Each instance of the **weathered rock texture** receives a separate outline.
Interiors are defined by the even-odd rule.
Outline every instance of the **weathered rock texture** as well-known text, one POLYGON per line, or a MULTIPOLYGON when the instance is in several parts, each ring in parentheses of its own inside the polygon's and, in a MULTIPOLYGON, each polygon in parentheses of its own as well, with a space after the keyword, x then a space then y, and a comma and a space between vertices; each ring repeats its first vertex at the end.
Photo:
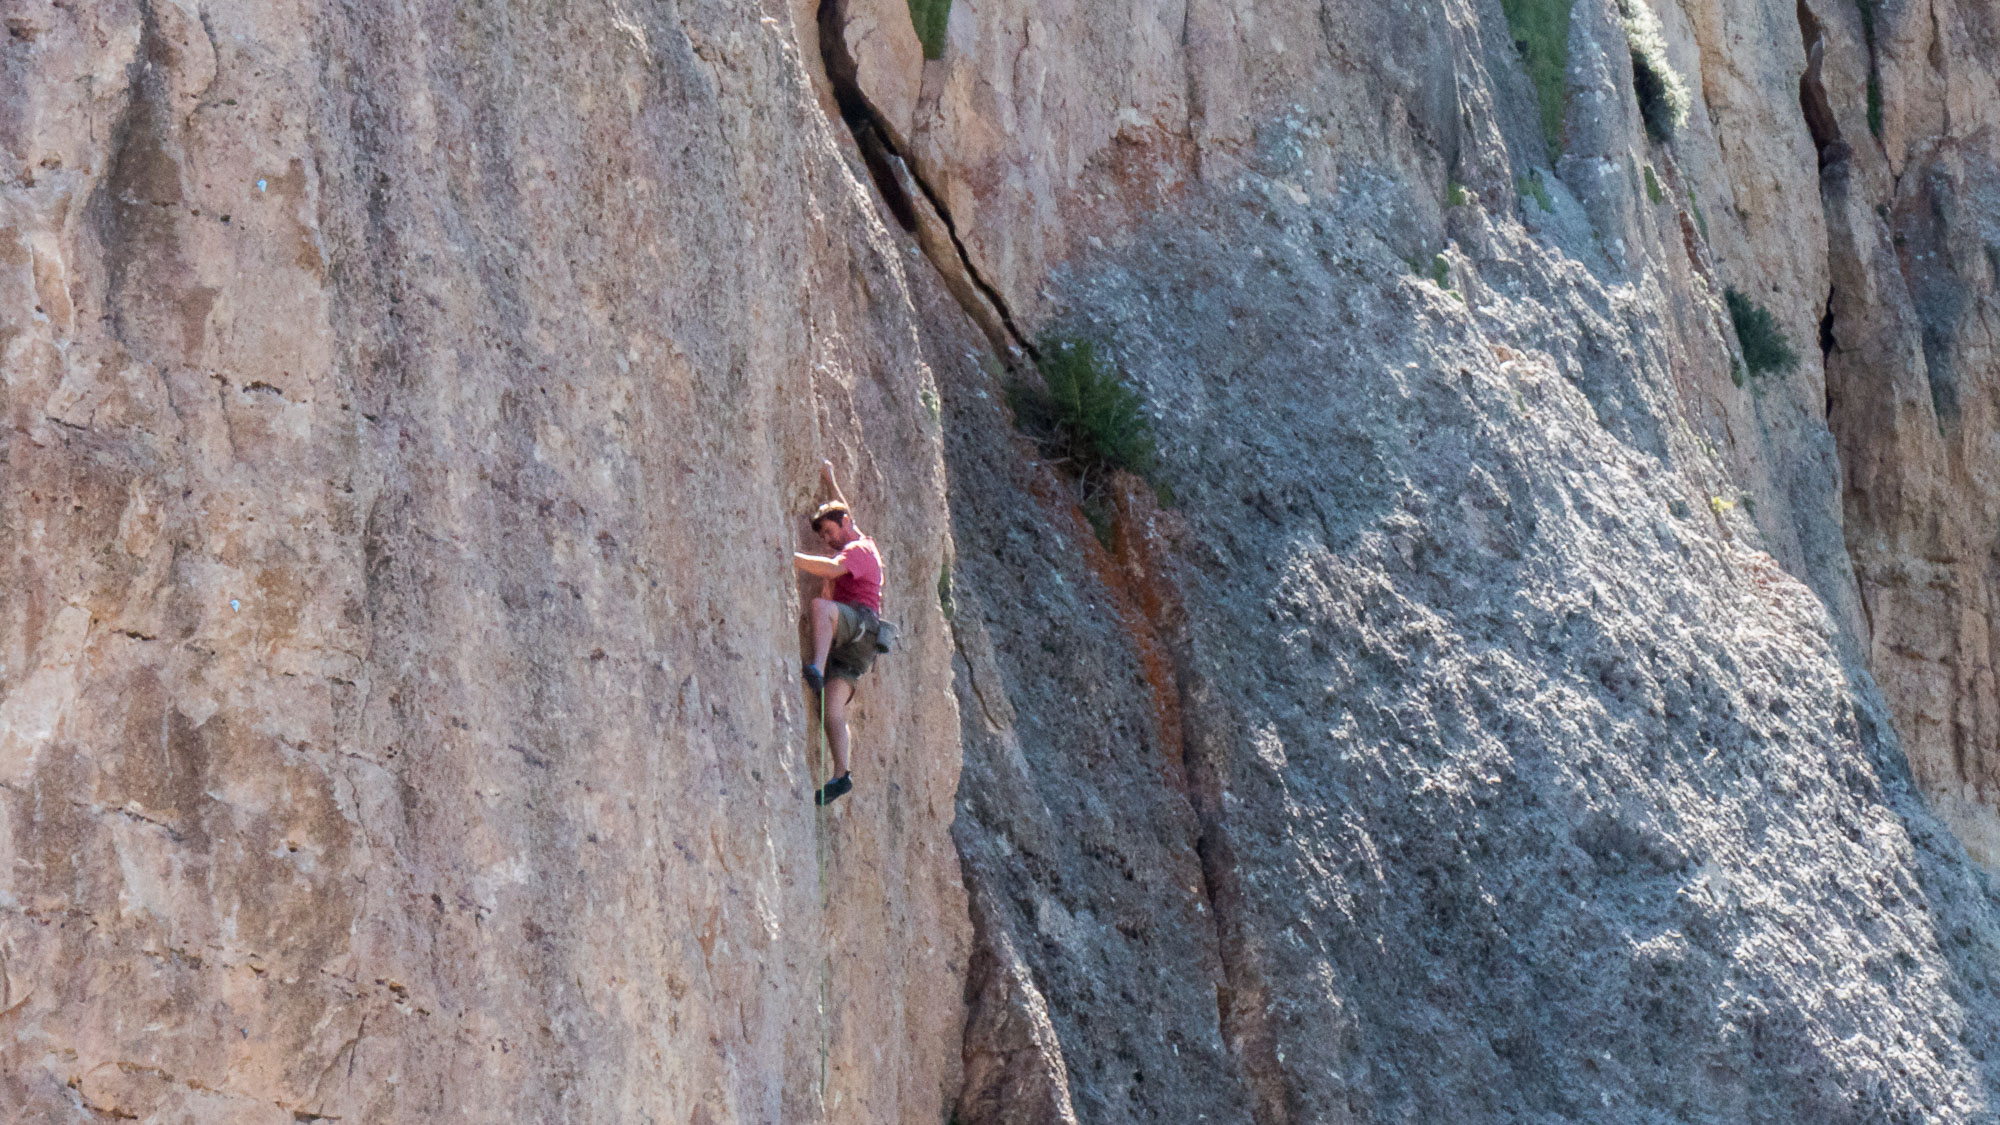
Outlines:
POLYGON ((925 61, 902 0, 464 4, 413 0, 11 0, 0 45, 0 466, 0 1116, 11 1120, 733 1122, 1990 1121, 2000 1115, 2000 900, 1969 855, 2000 856, 1990 778, 2000 711, 1990 664, 1999 382, 1989 347, 2000 224, 1992 12, 1979 6, 1687 1, 1655 9, 1695 108, 1670 141, 1646 133, 1614 0, 1571 9, 1560 143, 1552 148, 1501 4, 1150 0, 1131 6, 956 0, 942 58, 925 61), (811 715, 797 688, 799 584, 788 566, 819 459, 833 458, 890 564, 886 598, 907 639, 862 692, 853 796, 816 818, 811 715), (1162 441, 1157 485, 1118 475, 1092 494, 1011 427, 1005 392, 1047 330, 1100 338, 1146 395, 1162 441), (1802 360, 1790 373, 1743 377, 1723 290, 1768 306, 1802 360), (1078 500, 1114 513, 1101 546, 1078 500))
POLYGON ((948 547, 939 443, 906 270, 816 106, 782 8, 194 2, 7 5, 0 259, 5 265, 4 573, 0 581, 0 1119, 203 1122, 939 1120, 956 1090, 967 913, 947 830, 958 768, 947 639, 932 590, 948 547), (860 703, 867 796, 827 818, 836 890, 822 908, 789 550, 821 456, 835 458, 889 558, 888 594, 909 638, 860 703))
POLYGON ((1970 850, 1991 867, 2000 860, 2000 688, 1994 674, 1996 556, 2000 556, 2000 473, 1991 442, 2000 428, 2000 358, 1993 351, 2000 238, 2000 94, 1991 62, 2000 34, 1990 6, 1943 4, 1881 6, 1866 27, 1858 11, 1834 10, 1816 16, 1830 120, 1818 132, 1831 276, 1820 340, 1826 351, 1828 418, 1846 467, 1847 536, 1871 624, 1869 661, 1893 708, 1911 766, 1970 850), (1880 90, 1880 137, 1870 132, 1866 90, 1880 90))
MULTIPOLYGON (((1925 749, 1927 712, 1982 715, 1989 503, 1964 501, 1983 468, 1968 445, 1947 474, 1916 388, 1942 346, 1984 375, 1977 316, 2000 206, 1976 189, 1990 137, 1986 76, 1877 11, 1875 35, 1951 115, 1884 134, 1951 153, 1933 242, 1856 266, 1841 245, 1858 223, 1885 249, 1888 194, 1840 195, 1868 122, 1862 16, 1776 3, 1661 7, 1667 56, 1691 87, 1695 110, 1670 142, 1643 130, 1627 40, 1611 3, 1573 7, 1561 148, 1548 150, 1499 5, 1217 5, 1190 0, 1107 19, 1085 6, 957 4, 946 58, 927 67, 904 153, 952 218, 965 258, 1025 331, 1053 328, 1112 341, 1159 418, 1175 510, 1160 512, 1126 481, 1115 557, 1095 550, 1064 477, 998 436, 1000 379, 947 380, 966 770, 957 835, 979 930, 961 1120, 1991 1120, 1995 901, 1913 786, 1894 728, 1909 734, 1916 777, 1962 831, 1993 815, 1975 785, 1994 741, 1962 720, 1957 756, 1925 749), (1803 361, 1790 373, 1744 377, 1723 289, 1768 307, 1803 361), (1960 340, 1899 312, 1926 270, 1960 340), (1929 558, 1919 612, 1884 608, 1915 558, 1929 558), (1908 531, 1871 557, 1885 484, 1908 531), (1945 672, 1915 680, 1883 659, 1884 645, 1945 672), (1033 522, 995 499, 1036 496, 1033 522)), ((1932 33, 1970 56, 1987 49, 1975 15, 1944 15, 1932 33)), ((1985 441, 1995 425, 1967 416, 1964 442, 1985 441)))

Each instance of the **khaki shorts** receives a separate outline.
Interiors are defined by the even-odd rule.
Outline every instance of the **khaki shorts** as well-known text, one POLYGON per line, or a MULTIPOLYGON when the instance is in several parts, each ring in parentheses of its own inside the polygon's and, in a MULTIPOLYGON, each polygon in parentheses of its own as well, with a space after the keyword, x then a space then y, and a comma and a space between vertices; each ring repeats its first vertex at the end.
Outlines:
POLYGON ((833 642, 824 674, 829 678, 842 678, 854 683, 871 669, 876 657, 875 615, 867 609, 844 603, 836 603, 838 614, 833 642))

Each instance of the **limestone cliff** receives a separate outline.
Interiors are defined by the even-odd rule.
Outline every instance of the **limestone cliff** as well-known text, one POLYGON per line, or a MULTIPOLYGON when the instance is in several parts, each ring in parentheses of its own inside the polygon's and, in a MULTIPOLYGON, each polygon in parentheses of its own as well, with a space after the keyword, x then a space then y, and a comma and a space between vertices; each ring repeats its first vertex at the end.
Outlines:
POLYGON ((948 544, 939 440, 902 251, 886 236, 818 111, 782 10, 640 6, 140 2, 8 5, 4 134, 5 561, 0 720, 0 1119, 197 1122, 939 1120, 956 1089, 967 913, 947 830, 958 769, 947 643, 932 591, 948 544), (822 906, 789 551, 821 456, 837 458, 890 554, 889 587, 910 641, 863 701, 873 815, 830 824, 838 865, 822 906))
POLYGON ((957 0, 926 43, 905 0, 542 3, 423 0, 12 0, 0 5, 0 466, 0 1117, 9 1120, 730 1122, 1989 1121, 2000 1093, 2000 901, 1975 861, 2000 855, 1992 795, 1995 361, 1988 347, 2000 237, 1991 11, 1971 3, 1151 1, 1128 7, 957 0), (862 691, 854 795, 815 816, 814 718, 797 684, 799 585, 789 566, 820 458, 833 459, 887 560, 886 607, 907 638, 862 691), (1155 482, 1122 476, 1092 493, 1014 426, 1005 398, 1048 331, 1101 340, 1146 397, 1162 449, 1155 482), (1752 367, 1723 295, 1766 313, 1797 362, 1752 367))
MULTIPOLYGON (((1112 554, 1097 552, 1062 473, 1006 431, 994 377, 946 378, 966 770, 957 835, 979 934, 960 1120, 1991 1120, 1995 899, 1924 795, 1981 851, 1992 807, 1983 796, 1987 569, 1976 404, 1938 433, 1923 387, 1947 352, 1966 388, 1990 376, 1978 329, 1990 284, 1982 230, 2000 215, 1978 187, 1993 135, 1978 13, 1764 4, 1568 7, 1553 91, 1523 73, 1551 45, 1513 5, 1222 5, 1190 0, 1107 22, 1086 8, 957 3, 944 53, 875 110, 958 234, 959 262, 1016 323, 1111 340, 1156 411, 1170 511, 1128 480, 1112 554), (1796 362, 1766 371, 1740 345, 1731 302, 1774 323, 1796 362), (1911 204, 1883 168, 1901 150, 1937 166, 1911 204), (1685 119, 1647 120, 1662 72, 1687 90, 1685 119), (1035 496, 1038 520, 1022 521, 1007 496, 1035 496), (1895 233, 1925 211, 1929 242, 1895 233)), ((858 83, 904 59, 879 36, 850 38, 858 83)))

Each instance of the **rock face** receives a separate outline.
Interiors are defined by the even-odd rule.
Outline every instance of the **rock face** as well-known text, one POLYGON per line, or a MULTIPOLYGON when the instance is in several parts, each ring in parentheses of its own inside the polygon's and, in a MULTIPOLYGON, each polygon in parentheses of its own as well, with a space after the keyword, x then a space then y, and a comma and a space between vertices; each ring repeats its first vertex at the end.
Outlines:
POLYGON ((939 1120, 956 1089, 967 915, 948 832, 958 765, 946 635, 933 590, 948 543, 939 438, 904 259, 836 149, 779 11, 156 2, 8 6, 4 138, 5 558, 0 720, 1 1117, 15 1121, 728 1121, 939 1120), (836 460, 888 559, 887 597, 909 640, 860 702, 869 816, 828 815, 829 887, 819 887, 807 708, 798 687, 792 544, 822 455, 836 460))
POLYGON ((1912 768, 1968 848, 1989 867, 2000 862, 1999 792, 2000 690, 1993 672, 1994 578, 2000 531, 1991 436, 2000 425, 1994 352, 1996 233, 2000 233, 2000 168, 1992 128, 2000 118, 2000 95, 1987 60, 1997 37, 1991 10, 1950 4, 1931 11, 1885 7, 1866 22, 1845 11, 1820 17, 1831 118, 1822 135, 1821 191, 1828 220, 1831 283, 1821 340, 1827 351, 1828 419, 1846 466, 1847 536, 1871 624, 1869 662, 1895 712, 1912 768), (1871 122, 1867 91, 1874 91, 1879 109, 1871 122))
POLYGON ((960 605, 975 604, 998 653, 988 673, 958 625, 970 683, 960 852, 989 949, 1014 950, 1043 984, 1078 1120, 1157 1120, 1167 1098, 1221 1121, 1518 1120, 1761 1120, 1985 1119, 1994 1033, 1994 909, 1985 882, 1923 809, 1874 694, 1848 677, 1825 606, 1759 548, 1741 504, 1718 515, 1703 453, 1647 402, 1643 302, 1588 303, 1540 280, 1562 274, 1528 239, 1492 228, 1493 267, 1460 305, 1358 232, 1364 201, 1349 213, 1279 203, 1182 225, 1067 290, 1077 309, 1118 310, 1124 353, 1161 408, 1177 512, 1128 498, 1113 578, 1049 565, 1089 529, 1055 521, 1041 551, 957 515, 960 605), (1078 675, 1091 633, 1057 634, 1044 620, 1140 622, 1166 653, 1169 721, 1098 701, 1155 688, 1146 641, 1103 674, 1078 675), (1220 1043, 1237 1080, 1184 1091, 1175 1062, 1220 1043), (1187 912, 1213 929, 1213 959, 1180 953, 1187 912), (1123 873, 1192 869, 1199 882, 1161 887, 1123 873), (1236 305, 1261 309, 1279 329, 1225 326, 1236 305), (1006 543, 975 570, 976 544, 1006 543), (1127 996, 1153 1021, 1120 1018, 1127 996))
POLYGON ((0 1116, 10 1120, 739 1122, 1990 1121, 2000 1092, 2000 900, 1972 858, 2000 855, 1994 804, 1992 326, 2000 205, 1990 11, 1972 6, 1663 3, 1642 51, 1631 0, 1577 0, 1561 22, 1513 26, 1502 4, 1143 3, 1129 8, 957 0, 929 61, 902 0, 737 5, 22 0, 1 8, 0 527, 0 1116), (796 684, 803 585, 790 569, 820 458, 831 458, 888 561, 887 607, 906 637, 861 693, 854 795, 816 816, 814 716, 796 684), (1014 430, 1006 398, 1047 332, 1100 340, 1144 395, 1161 443, 1156 479, 1076 471, 1014 430), (1797 364, 1749 372, 1723 293, 1767 309, 1797 364), (1646 124, 1635 52, 1685 83, 1693 111, 1668 135, 1646 124))
MULTIPOLYGON (((1161 426, 1173 511, 1121 493, 1116 552, 1097 553, 1060 471, 1006 475, 995 380, 947 381, 966 771, 957 828, 982 954, 975 959, 962 1120, 1986 1120, 1993 1081, 1994 901, 1920 788, 1979 851, 1981 748, 1962 731, 1956 760, 1924 750, 1925 709, 1982 714, 1984 548, 1918 407, 1935 329, 1901 311, 1929 292, 1954 304, 1956 340, 1986 280, 1972 261, 1999 212, 1966 149, 1991 143, 1977 69, 1876 25, 1954 108, 1914 133, 1955 160, 1940 207, 1954 225, 1898 261, 1872 195, 1848 190, 1872 86, 1893 103, 1897 87, 1842 50, 1864 42, 1859 14, 1780 5, 1663 6, 1657 44, 1695 109, 1670 139, 1648 134, 1637 101, 1632 47, 1616 4, 1571 9, 1558 138, 1538 130, 1502 11, 1258 5, 1252 13, 1190 2, 1103 22, 1086 9, 959 4, 950 52, 928 65, 911 156, 949 210, 968 262, 1028 326, 1112 340, 1161 426), (1722 295, 1726 288, 1765 308, 1799 361, 1789 371, 1747 371, 1722 295), (1884 570, 1964 558, 1953 584, 1920 581, 1924 612, 1891 610, 1884 570), (1961 681, 1912 683, 1883 659, 1885 640, 1961 681), (1038 497, 1039 533, 984 513, 1009 492, 1038 497), (1869 499, 1888 489, 1910 531, 1881 544, 1869 499), (1842 249, 1864 225, 1876 256, 1842 249)), ((1955 50, 1977 52, 1975 16, 1945 19, 1955 50)))

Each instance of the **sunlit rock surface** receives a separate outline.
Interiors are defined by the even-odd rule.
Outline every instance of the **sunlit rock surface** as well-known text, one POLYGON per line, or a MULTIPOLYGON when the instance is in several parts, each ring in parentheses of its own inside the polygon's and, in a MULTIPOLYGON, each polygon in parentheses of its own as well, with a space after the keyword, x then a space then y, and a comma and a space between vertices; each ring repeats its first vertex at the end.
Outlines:
POLYGON ((1993 13, 1976 5, 1661 4, 1659 51, 1692 100, 1671 139, 1647 132, 1619 5, 1579 0, 1562 35, 1530 44, 1497 4, 1144 3, 1130 8, 956 0, 929 61, 901 0, 727 5, 23 0, 0 9, 0 481, 0 1117, 28 1121, 1103 1122, 1971 1122, 1996 1120, 1995 766, 1993 293, 2000 232, 1993 13), (797 681, 803 584, 789 567, 826 457, 888 560, 886 607, 905 638, 861 690, 852 795, 817 815, 815 716, 797 681), (1064 462, 1014 430, 1007 397, 1050 332, 1097 340, 1144 395, 1161 453, 1152 481, 1064 462), (1745 369, 1725 290, 1767 309, 1798 361, 1781 373, 1745 369), (1521 57, 1561 48, 1552 133, 1521 57))

